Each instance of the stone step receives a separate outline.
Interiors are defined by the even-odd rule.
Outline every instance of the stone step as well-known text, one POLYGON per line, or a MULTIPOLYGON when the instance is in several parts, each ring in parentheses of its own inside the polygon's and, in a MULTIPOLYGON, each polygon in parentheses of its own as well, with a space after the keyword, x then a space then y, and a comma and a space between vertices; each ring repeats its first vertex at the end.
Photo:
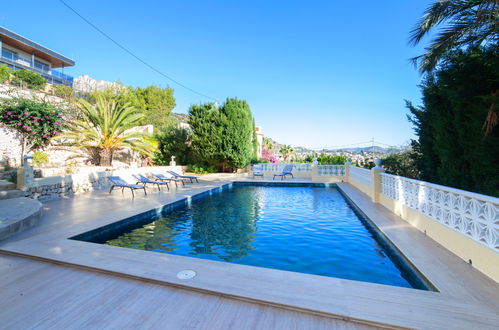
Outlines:
POLYGON ((0 200, 11 199, 13 198, 24 197, 26 196, 26 192, 19 190, 7 190, 5 191, 0 191, 0 200))
POLYGON ((22 197, 18 198, 14 198, 9 200, 0 200, 0 240, 4 239, 17 233, 27 229, 37 223, 41 217, 42 209, 42 204, 38 201, 29 198, 22 197))
POLYGON ((3 191, 12 190, 16 188, 16 184, 5 180, 0 180, 0 191, 3 191))

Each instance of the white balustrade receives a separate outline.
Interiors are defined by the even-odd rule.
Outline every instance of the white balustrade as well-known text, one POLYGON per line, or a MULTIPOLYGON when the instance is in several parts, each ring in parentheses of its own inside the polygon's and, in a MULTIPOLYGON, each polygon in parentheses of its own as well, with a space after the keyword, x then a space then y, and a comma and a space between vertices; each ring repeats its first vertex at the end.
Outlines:
POLYGON ((319 176, 345 176, 345 165, 318 165, 317 168, 318 172, 317 172, 319 176))
POLYGON ((381 178, 381 194, 421 213, 430 218, 494 250, 499 253, 499 198, 479 194, 393 175, 382 173, 381 178))
POLYGON ((371 172, 370 170, 354 166, 350 166, 350 178, 351 178, 369 187, 373 186, 372 185, 371 178, 371 172))
POLYGON ((311 169, 312 164, 308 163, 298 163, 294 164, 290 163, 262 163, 261 165, 264 172, 282 172, 282 171, 286 165, 293 165, 293 172, 311 172, 312 168, 311 169))

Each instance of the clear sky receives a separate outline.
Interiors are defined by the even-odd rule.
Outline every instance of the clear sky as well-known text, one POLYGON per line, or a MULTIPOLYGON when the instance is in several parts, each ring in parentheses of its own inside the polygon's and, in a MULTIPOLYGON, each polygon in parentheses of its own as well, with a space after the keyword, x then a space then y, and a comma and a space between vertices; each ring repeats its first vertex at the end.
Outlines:
MULTIPOLYGON (((258 126, 262 126, 264 134, 282 143, 298 146, 323 147, 343 145, 367 141, 373 138, 386 144, 401 145, 415 136, 407 119, 404 98, 420 104, 420 76, 408 59, 421 53, 422 47, 413 48, 407 44, 409 32, 430 2, 429 0, 291 1, 187 1, 65 0, 69 5, 136 54, 169 76, 202 93, 223 101, 227 96, 248 100, 258 126)), ((16 1, 1 1, 0 25, 74 59, 77 65, 65 71, 75 77, 84 74, 97 79, 120 81, 126 85, 146 86, 151 84, 174 87, 177 104, 175 112, 186 113, 189 105, 209 101, 176 85, 149 69, 101 35, 56 0, 23 0, 22 9, 16 1)))

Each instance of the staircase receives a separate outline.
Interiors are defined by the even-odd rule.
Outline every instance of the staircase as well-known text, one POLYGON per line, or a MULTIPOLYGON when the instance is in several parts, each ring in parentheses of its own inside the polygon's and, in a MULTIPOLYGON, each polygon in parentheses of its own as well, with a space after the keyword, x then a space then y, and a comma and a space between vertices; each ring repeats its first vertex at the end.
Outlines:
POLYGON ((39 201, 29 198, 24 197, 25 193, 21 190, 17 190, 15 184, 5 180, 0 180, 0 240, 5 239, 32 226, 37 223, 41 216, 42 209, 42 205, 39 201))
POLYGON ((23 197, 25 196, 25 192, 16 189, 16 184, 10 182, 5 180, 0 180, 0 200, 15 198, 19 197, 23 197))

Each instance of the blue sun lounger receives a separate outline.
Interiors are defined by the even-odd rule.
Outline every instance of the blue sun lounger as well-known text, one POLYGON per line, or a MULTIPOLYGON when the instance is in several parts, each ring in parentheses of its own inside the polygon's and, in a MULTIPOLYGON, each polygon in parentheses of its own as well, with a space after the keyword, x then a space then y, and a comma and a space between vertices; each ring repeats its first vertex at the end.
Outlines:
POLYGON ((170 177, 167 177, 162 174, 158 173, 153 173, 154 176, 159 180, 163 181, 167 181, 171 182, 171 181, 175 182, 176 187, 178 187, 178 182, 182 182, 183 186, 185 186, 184 180, 170 177))
POLYGON ((170 171, 166 171, 173 176, 178 179, 190 179, 191 183, 193 183, 193 180, 196 180, 196 182, 199 182, 197 176, 189 176, 181 175, 175 172, 176 171, 172 171, 168 170, 170 171))
POLYGON ((264 178, 264 173, 262 165, 256 165, 256 164, 252 166, 252 170, 253 178, 257 177, 258 176, 262 176, 260 177, 264 178))
POLYGON ((159 191, 161 190, 160 187, 160 185, 166 185, 166 186, 169 191, 169 186, 168 182, 163 181, 159 180, 153 180, 141 174, 132 174, 132 176, 138 180, 136 184, 140 183, 145 184, 143 185, 147 187, 147 184, 153 184, 157 185, 159 191))
POLYGON ((132 193, 133 198, 134 196, 134 190, 139 189, 143 189, 146 196, 148 194, 147 193, 144 185, 132 184, 127 183, 127 182, 120 177, 118 176, 110 176, 107 178, 111 181, 112 185, 109 191, 110 194, 115 188, 121 188, 122 192, 122 194, 125 188, 129 188, 132 193))
POLYGON ((294 178, 294 177, 292 173, 293 165, 289 164, 290 165, 286 165, 281 173, 275 174, 274 175, 273 179, 274 181, 276 176, 281 176, 281 180, 283 180, 287 175, 291 175, 292 178, 294 178))

